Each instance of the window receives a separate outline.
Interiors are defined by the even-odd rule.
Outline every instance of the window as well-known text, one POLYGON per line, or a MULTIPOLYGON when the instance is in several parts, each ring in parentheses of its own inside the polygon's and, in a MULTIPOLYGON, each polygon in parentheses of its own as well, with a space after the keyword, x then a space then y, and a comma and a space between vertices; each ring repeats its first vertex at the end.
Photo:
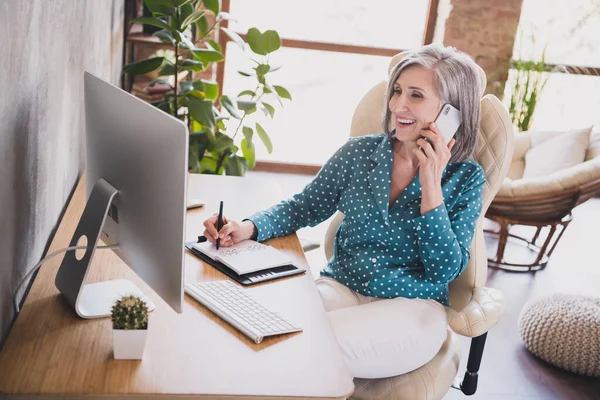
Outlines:
MULTIPOLYGON (((261 145, 257 145, 257 160, 284 163, 322 165, 349 137, 352 116, 359 101, 369 89, 386 77, 390 57, 403 49, 422 45, 427 28, 427 21, 436 19, 428 16, 430 0, 376 0, 369 2, 354 0, 307 0, 300 2, 273 0, 230 0, 229 10, 234 18, 239 18, 240 22, 231 22, 228 27, 242 34, 255 25, 261 30, 276 29, 283 40, 283 48, 272 55, 272 65, 283 65, 279 71, 272 73, 272 84, 280 84, 290 91, 294 101, 284 103, 284 108, 277 107, 274 120, 261 118, 260 122, 272 139, 274 151, 268 155, 261 145)), ((248 88, 238 70, 251 67, 237 46, 228 43, 224 77, 224 93, 235 93, 248 88)))
MULTIPOLYGON (((597 29, 600 24, 600 3, 596 0, 573 0, 566 2, 562 0, 524 0, 518 33, 513 54, 513 59, 539 60, 546 45, 545 63, 574 67, 586 67, 572 73, 549 73, 547 83, 538 101, 530 130, 565 130, 595 125, 595 130, 600 130, 600 116, 597 112, 600 108, 600 77, 593 75, 600 75, 600 36, 597 29)), ((510 100, 510 94, 506 93, 504 98, 510 100)), ((514 71, 510 72, 509 81, 514 75, 514 71)))
MULTIPOLYGON (((370 56, 342 53, 300 49, 284 48, 273 54, 278 56, 280 60, 272 60, 274 65, 282 64, 285 66, 272 74, 272 83, 281 84, 291 92, 293 100, 284 102, 284 108, 272 102, 276 109, 274 119, 265 118, 261 111, 257 112, 261 124, 272 139, 274 150, 270 156, 261 144, 257 145, 257 160, 322 165, 349 137, 351 119, 355 108, 362 97, 369 89, 386 76, 389 61, 387 57, 370 56)), ((246 59, 235 44, 229 42, 227 50, 228 61, 225 70, 224 93, 237 93, 239 88, 246 88, 244 81, 250 79, 237 74, 238 69, 250 70, 251 64, 244 68, 246 59)))

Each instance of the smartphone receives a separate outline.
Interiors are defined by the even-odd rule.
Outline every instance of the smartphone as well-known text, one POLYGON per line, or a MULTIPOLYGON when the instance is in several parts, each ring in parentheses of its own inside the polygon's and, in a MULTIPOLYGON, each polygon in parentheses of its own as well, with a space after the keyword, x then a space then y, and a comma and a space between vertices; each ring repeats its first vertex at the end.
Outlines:
MULTIPOLYGON (((453 138, 462 122, 460 111, 449 103, 445 103, 442 107, 435 120, 439 131, 445 139, 447 143, 453 138)), ((431 143, 428 138, 422 137, 426 140, 431 143)))
POLYGON ((435 121, 436 125, 437 125, 440 132, 445 139, 447 143, 453 138, 462 122, 460 111, 449 103, 443 105, 435 121))

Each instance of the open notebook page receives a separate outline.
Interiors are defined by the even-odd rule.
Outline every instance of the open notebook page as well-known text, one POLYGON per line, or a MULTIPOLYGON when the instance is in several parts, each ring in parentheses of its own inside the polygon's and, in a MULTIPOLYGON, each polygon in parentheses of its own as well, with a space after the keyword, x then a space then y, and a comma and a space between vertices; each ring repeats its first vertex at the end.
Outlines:
POLYGON ((215 245, 208 242, 194 244, 193 247, 214 260, 218 260, 241 275, 262 270, 292 264, 291 259, 284 253, 270 246, 265 245, 252 240, 245 240, 235 245, 227 247, 220 247, 218 251, 215 245))

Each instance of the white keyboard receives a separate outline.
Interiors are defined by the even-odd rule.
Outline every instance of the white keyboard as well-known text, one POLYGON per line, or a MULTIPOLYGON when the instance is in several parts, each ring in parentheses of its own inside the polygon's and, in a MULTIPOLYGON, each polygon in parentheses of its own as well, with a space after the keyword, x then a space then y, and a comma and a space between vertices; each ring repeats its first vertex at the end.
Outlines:
POLYGON ((223 280, 221 281, 213 281, 199 282, 185 285, 185 292, 251 339, 256 343, 260 343, 265 336, 270 336, 300 331, 301 328, 274 312, 267 309, 253 299, 242 289, 230 281, 223 280))

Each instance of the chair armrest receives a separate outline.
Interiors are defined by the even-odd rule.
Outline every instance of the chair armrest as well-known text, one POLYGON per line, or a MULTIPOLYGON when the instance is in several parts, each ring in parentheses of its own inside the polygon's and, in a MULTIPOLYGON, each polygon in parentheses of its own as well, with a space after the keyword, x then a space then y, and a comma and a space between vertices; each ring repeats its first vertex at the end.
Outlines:
POLYGON ((471 300, 464 309, 458 312, 450 308, 447 311, 449 324, 453 331, 461 335, 469 337, 477 337, 487 332, 497 323, 504 312, 505 308, 505 300, 502 294, 499 290, 485 287, 480 287, 473 289, 471 300))

